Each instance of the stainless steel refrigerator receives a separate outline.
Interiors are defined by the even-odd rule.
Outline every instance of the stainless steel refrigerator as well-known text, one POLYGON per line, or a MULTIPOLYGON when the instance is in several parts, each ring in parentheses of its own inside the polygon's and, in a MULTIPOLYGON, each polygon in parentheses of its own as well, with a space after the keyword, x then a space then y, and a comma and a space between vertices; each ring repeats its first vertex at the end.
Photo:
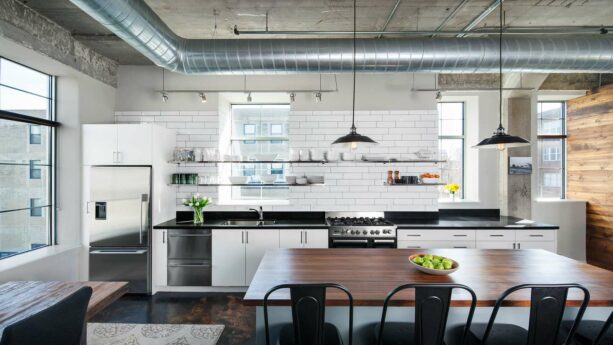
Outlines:
POLYGON ((126 166, 122 167, 108 166, 92 166, 89 172, 89 197, 87 201, 87 226, 89 233, 89 279, 93 281, 129 281, 129 293, 144 293, 149 294, 151 290, 151 256, 150 245, 151 223, 151 167, 145 166, 126 166))

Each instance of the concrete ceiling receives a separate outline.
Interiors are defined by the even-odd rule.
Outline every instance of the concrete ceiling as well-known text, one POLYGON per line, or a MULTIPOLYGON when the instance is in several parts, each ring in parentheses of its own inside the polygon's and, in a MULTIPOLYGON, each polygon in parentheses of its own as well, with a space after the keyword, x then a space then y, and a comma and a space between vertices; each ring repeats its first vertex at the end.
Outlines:
MULTIPOLYGON (((349 31, 353 29, 352 0, 144 0, 178 35, 188 38, 236 38, 232 31, 235 24, 241 30, 265 30, 267 14, 269 30, 294 30, 349 31)), ((552 26, 613 25, 613 8, 611 0, 505 0, 507 26, 552 26)), ((22 0, 25 4, 72 32, 75 37, 97 51, 125 65, 136 64, 152 64, 146 58, 119 39, 67 0, 22 0)), ((402 0, 394 16, 386 30, 436 30, 463 0, 402 0)), ((358 0, 358 31, 368 31, 381 30, 397 0, 358 0)), ((494 0, 469 0, 444 26, 441 30, 460 30, 491 4, 494 0)), ((498 26, 498 12, 494 11, 480 22, 477 27, 498 26)), ((248 36, 253 39, 259 36, 248 36)))

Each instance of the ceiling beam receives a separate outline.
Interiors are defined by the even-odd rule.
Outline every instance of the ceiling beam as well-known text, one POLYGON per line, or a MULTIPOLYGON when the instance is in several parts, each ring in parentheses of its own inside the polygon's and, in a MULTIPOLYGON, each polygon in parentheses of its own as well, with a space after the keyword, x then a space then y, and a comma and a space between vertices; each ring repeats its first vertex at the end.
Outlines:
MULTIPOLYGON (((440 31, 456 14, 471 0, 462 0, 455 8, 441 23, 435 30, 436 31, 440 31)), ((437 35, 432 35, 433 38, 437 35)))
MULTIPOLYGON (((387 28, 387 27, 394 16, 398 8, 401 1, 402 0, 397 0, 394 6, 390 12, 383 27, 382 26, 381 32, 385 32, 387 28)), ((377 38, 381 38, 383 34, 384 33, 382 33, 378 35, 377 38)))
MULTIPOLYGON (((504 0, 494 0, 487 8, 478 15, 468 24, 461 30, 463 31, 470 31, 474 28, 484 19, 498 7, 504 0)), ((455 37, 463 37, 467 35, 468 34, 459 34, 455 37)))

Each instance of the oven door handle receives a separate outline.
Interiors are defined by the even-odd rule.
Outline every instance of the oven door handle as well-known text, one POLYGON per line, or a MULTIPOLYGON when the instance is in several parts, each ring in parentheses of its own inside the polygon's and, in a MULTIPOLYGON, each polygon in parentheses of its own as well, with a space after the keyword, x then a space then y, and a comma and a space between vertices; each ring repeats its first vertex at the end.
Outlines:
POLYGON ((335 243, 368 243, 368 240, 345 240, 333 239, 332 242, 335 243))
POLYGON ((376 243, 395 243, 395 240, 391 239, 374 239, 373 242, 376 243))

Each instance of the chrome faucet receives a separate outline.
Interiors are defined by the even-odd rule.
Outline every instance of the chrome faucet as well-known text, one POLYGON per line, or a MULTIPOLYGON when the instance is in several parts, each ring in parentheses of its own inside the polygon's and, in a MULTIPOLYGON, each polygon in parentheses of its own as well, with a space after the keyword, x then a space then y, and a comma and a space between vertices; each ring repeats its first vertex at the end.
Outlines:
POLYGON ((257 212, 259 217, 259 220, 262 221, 264 220, 264 211, 262 206, 259 206, 259 209, 251 208, 249 210, 257 212))

